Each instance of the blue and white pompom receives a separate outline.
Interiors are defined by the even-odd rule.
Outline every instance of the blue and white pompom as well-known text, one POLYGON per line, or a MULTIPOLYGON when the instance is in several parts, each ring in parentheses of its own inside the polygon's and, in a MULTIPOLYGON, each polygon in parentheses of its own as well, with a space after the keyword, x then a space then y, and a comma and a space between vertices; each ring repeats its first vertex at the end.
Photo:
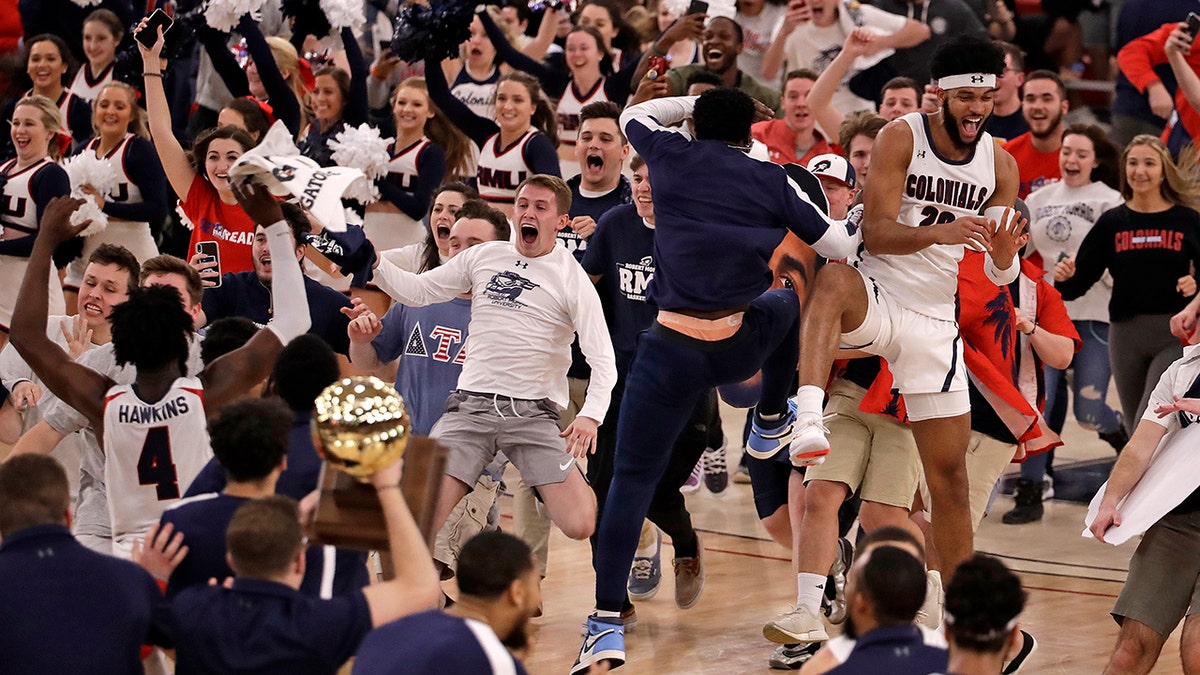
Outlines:
POLYGON ((230 32, 238 23, 243 15, 260 11, 266 0, 208 0, 204 14, 209 26, 221 32, 230 32))
POLYGON ((366 175, 362 178, 354 181, 343 195, 346 198, 355 200, 363 204, 369 204, 379 200, 380 194, 373 181, 388 174, 388 162, 391 158, 388 148, 394 138, 382 138, 378 129, 365 123, 355 127, 349 127, 335 135, 334 139, 328 142, 333 151, 330 157, 337 165, 360 170, 366 175))
POLYGON ((424 60, 431 63, 458 56, 460 47, 470 36, 470 25, 474 17, 475 6, 473 0, 430 0, 428 5, 414 2, 404 6, 395 21, 392 45, 392 52, 406 62, 413 63, 424 60))
POLYGON ((97 158, 93 152, 85 152, 65 160, 62 165, 70 180, 72 197, 84 200, 84 204, 71 215, 70 222, 74 226, 90 220, 91 224, 81 233, 82 237, 100 233, 107 227, 108 217, 95 202, 93 196, 83 191, 83 186, 89 186, 101 195, 102 199, 108 198, 116 190, 119 181, 116 171, 108 160, 97 158))

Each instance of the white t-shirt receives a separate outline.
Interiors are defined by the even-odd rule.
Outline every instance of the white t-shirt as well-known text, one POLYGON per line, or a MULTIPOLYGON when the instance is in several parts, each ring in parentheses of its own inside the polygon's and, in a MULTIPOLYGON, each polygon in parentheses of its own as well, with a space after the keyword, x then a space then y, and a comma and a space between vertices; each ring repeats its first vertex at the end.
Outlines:
MULTIPOLYGON (((1165 428, 1167 432, 1175 431, 1182 427, 1178 414, 1170 414, 1160 418, 1154 411, 1159 407, 1173 404, 1176 396, 1185 398, 1188 390, 1200 375, 1200 345, 1192 345, 1184 348, 1182 357, 1174 362, 1166 369, 1151 393, 1141 420, 1151 422, 1165 428)), ((1200 417, 1190 412, 1182 413, 1193 423, 1200 421, 1200 417)))
POLYGON ((769 81, 761 75, 763 56, 776 37, 782 25, 782 20, 786 12, 786 6, 765 3, 760 13, 756 16, 751 17, 738 12, 735 16, 735 21, 741 26, 744 35, 743 50, 738 57, 738 69, 751 75, 766 85, 776 89, 781 89, 783 72, 778 73, 775 79, 769 81))
MULTIPOLYGON (((857 26, 862 26, 879 35, 890 35, 902 29, 907 21, 906 17, 890 13, 869 5, 861 4, 852 0, 844 0, 838 4, 838 18, 835 23, 825 27, 819 27, 810 21, 798 26, 788 38, 785 47, 785 70, 808 69, 818 73, 822 73, 839 53, 846 38, 857 26)), ((857 59, 832 97, 832 105, 844 115, 863 109, 875 110, 874 102, 853 95, 847 84, 848 80, 862 71, 878 63, 892 54, 894 50, 886 49, 869 56, 862 56, 857 59)))
MULTIPOLYGON (((1102 213, 1123 203, 1119 192, 1100 182, 1094 182, 1083 187, 1073 188, 1060 181, 1045 186, 1031 193, 1025 200, 1031 215, 1030 231, 1033 246, 1043 258, 1044 269, 1050 273, 1061 257, 1076 255, 1085 236, 1092 228, 1102 213)), ((1111 295, 1112 278, 1106 271, 1099 284, 1095 284, 1083 297, 1064 303, 1072 320, 1109 321, 1108 305, 1111 295)))
POLYGON ((592 370, 585 402, 579 414, 603 422, 616 379, 615 356, 596 289, 573 256, 559 245, 544 255, 532 259, 519 254, 511 242, 488 242, 467 249, 434 270, 417 275, 404 271, 384 257, 376 271, 375 284, 399 302, 418 307, 447 301, 466 292, 473 294, 466 358, 458 385, 463 390, 529 399, 548 398, 565 408, 568 402, 567 371, 571 363, 571 345, 577 332, 580 348, 592 370))

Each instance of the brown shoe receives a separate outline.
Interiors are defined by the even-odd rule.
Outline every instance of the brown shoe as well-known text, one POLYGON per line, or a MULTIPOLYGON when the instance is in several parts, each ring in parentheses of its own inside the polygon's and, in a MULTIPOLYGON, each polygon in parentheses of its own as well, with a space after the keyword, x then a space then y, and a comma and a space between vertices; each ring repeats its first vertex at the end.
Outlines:
POLYGON ((677 558, 673 559, 675 578, 675 603, 681 609, 688 609, 695 605, 699 599, 704 587, 705 577, 703 565, 703 544, 697 534, 697 557, 677 558))
POLYGON ((623 624, 625 633, 629 633, 637 626, 638 620, 635 608, 632 604, 627 610, 622 611, 620 617, 623 624))

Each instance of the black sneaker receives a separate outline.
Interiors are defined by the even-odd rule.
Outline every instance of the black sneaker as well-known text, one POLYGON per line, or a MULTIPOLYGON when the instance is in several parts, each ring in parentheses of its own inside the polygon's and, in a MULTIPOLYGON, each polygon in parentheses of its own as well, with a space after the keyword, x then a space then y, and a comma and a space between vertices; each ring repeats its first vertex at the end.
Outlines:
POLYGON ((1044 509, 1042 499, 1043 481, 1035 481, 1021 477, 1018 481, 1015 498, 1016 506, 1002 516, 1002 524, 1024 524, 1041 520, 1044 514, 1044 509))
POLYGON ((821 647, 822 643, 815 643, 780 645, 772 654, 768 661, 770 669, 787 670, 799 670, 821 647))
POLYGON ((727 488, 729 481, 729 475, 726 463, 726 453, 725 444, 718 448, 709 448, 702 453, 701 460, 704 482, 709 491, 713 494, 721 494, 727 488))

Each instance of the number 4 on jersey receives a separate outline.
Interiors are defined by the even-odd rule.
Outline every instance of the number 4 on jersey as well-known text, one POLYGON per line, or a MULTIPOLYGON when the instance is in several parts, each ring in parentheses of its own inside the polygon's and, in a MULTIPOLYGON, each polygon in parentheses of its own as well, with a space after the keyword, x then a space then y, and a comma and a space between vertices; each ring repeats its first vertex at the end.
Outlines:
POLYGON ((152 485, 156 487, 158 501, 180 498, 176 468, 172 458, 168 427, 162 426, 149 429, 137 464, 139 485, 152 485))

